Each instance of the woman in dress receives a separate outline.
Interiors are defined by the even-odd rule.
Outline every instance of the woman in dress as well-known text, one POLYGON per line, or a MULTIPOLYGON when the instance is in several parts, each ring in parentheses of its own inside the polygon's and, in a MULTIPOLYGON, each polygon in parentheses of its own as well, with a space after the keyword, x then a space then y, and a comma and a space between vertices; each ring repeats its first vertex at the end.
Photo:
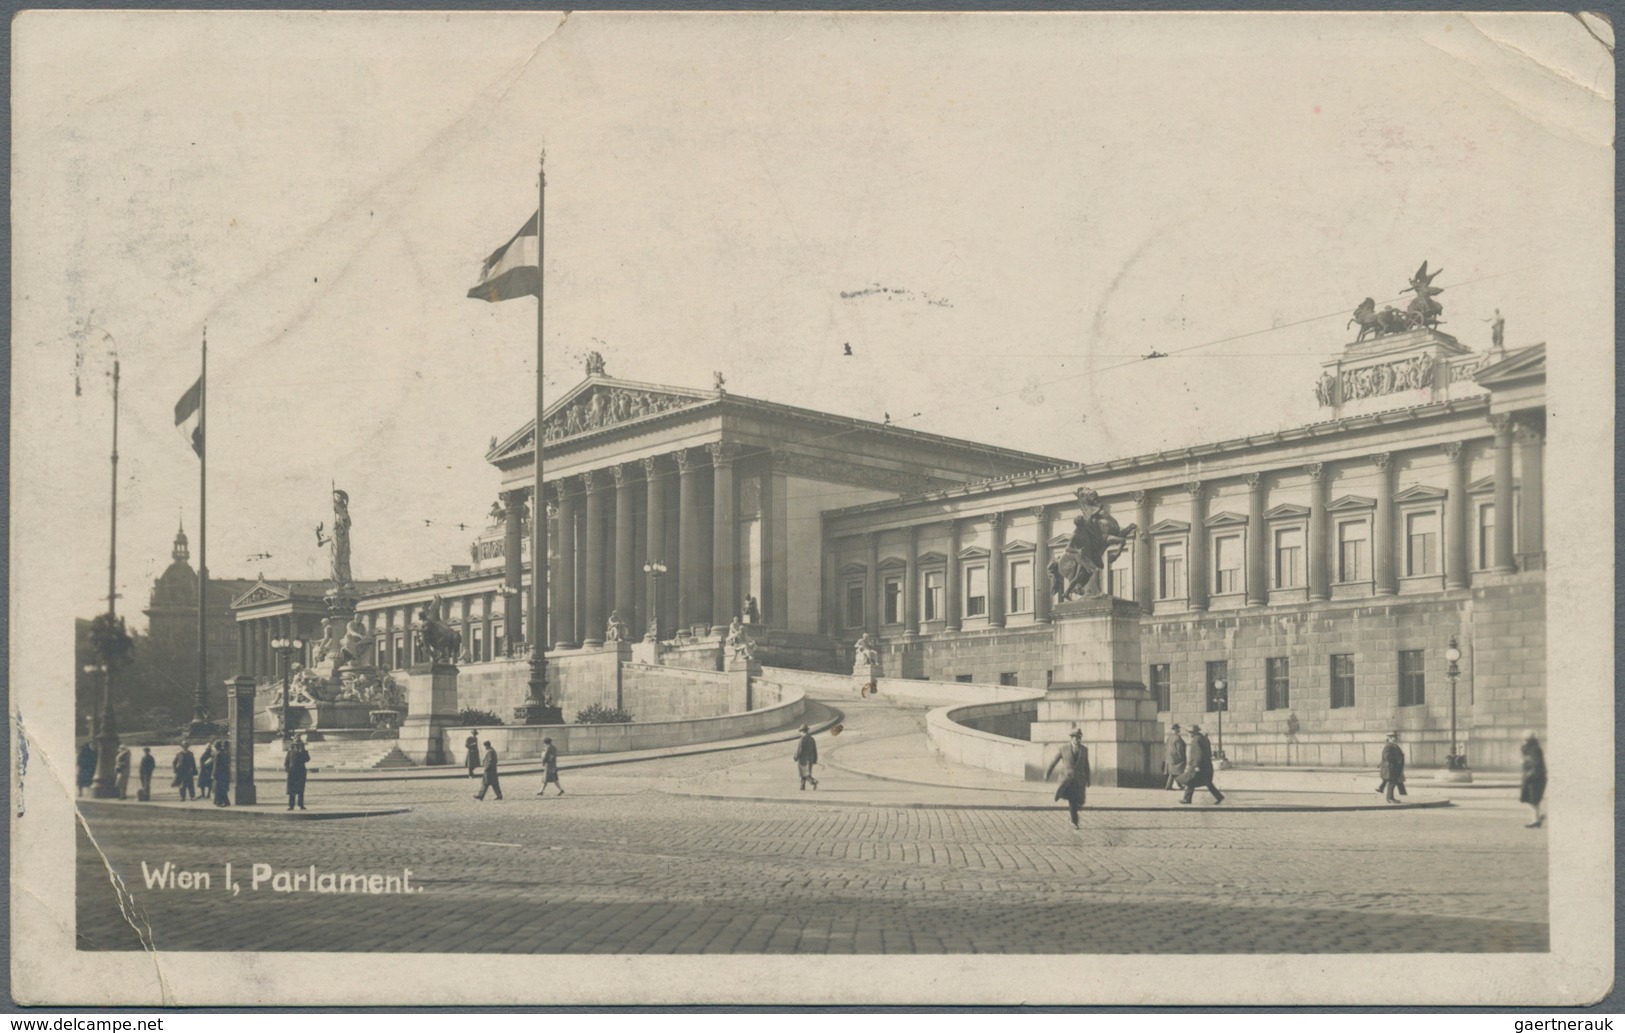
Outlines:
POLYGON ((1520 801, 1531 806, 1534 820, 1524 827, 1538 828, 1544 823, 1541 808, 1547 777, 1542 747, 1533 731, 1528 731, 1521 749, 1522 757, 1522 772, 1520 801))

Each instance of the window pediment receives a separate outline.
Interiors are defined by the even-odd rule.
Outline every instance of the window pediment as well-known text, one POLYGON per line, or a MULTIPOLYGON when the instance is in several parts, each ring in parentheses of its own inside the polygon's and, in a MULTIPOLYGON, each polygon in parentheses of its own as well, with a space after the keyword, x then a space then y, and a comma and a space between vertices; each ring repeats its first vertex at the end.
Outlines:
POLYGON ((1052 549, 1064 549, 1070 541, 1070 536, 1065 534, 1052 537, 1049 543, 1052 549))
POLYGON ((1276 506, 1266 511, 1265 515, 1267 520, 1294 520, 1308 518, 1310 510, 1305 506, 1287 503, 1276 506))
POLYGON ((894 556, 888 556, 880 561, 877 568, 884 571, 900 570, 906 568, 906 562, 903 558, 894 556))
POLYGON ((986 559, 990 554, 988 549, 978 546, 970 546, 960 550, 959 557, 962 561, 969 560, 986 559))
POLYGON ((917 559, 918 564, 923 565, 939 565, 946 564, 947 556, 943 553, 934 551, 930 551, 919 555, 917 559))
POLYGON ((1208 516, 1205 521, 1205 526, 1209 528, 1243 527, 1248 523, 1245 515, 1230 511, 1223 511, 1208 516))
POLYGON ((1030 553, 1035 551, 1035 545, 1031 542, 1020 540, 1008 542, 1002 547, 1002 552, 1007 555, 1025 553, 1030 553))
POLYGON ((1346 495, 1331 503, 1328 507, 1329 512, 1342 512, 1360 510, 1370 510, 1376 507, 1376 499, 1355 495, 1346 495))
MULTIPOLYGON (((1495 489, 1495 480, 1493 476, 1488 476, 1474 481, 1467 485, 1467 493, 1473 495, 1492 494, 1495 489)), ((1519 481, 1516 477, 1512 480, 1514 488, 1518 487, 1519 481)))
POLYGON ((844 565, 839 568, 840 575, 866 575, 868 570, 867 565, 853 562, 844 565))
POLYGON ((1148 533, 1154 536, 1159 535, 1167 535, 1188 533, 1191 525, 1187 522, 1169 519, 1165 519, 1156 523, 1150 528, 1148 533))
POLYGON ((1399 504, 1437 502, 1444 500, 1447 496, 1447 492, 1436 487, 1420 485, 1414 485, 1394 495, 1394 501, 1399 504))

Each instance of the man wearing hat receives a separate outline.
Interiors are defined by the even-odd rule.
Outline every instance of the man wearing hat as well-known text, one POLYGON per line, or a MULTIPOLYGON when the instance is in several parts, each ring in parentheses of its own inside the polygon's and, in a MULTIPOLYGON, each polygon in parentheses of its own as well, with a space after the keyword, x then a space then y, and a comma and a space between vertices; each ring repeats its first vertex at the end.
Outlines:
POLYGON ((1172 790, 1178 788, 1178 780, 1185 766, 1186 754, 1186 745, 1180 733, 1181 725, 1174 723, 1165 739, 1165 759, 1163 765, 1165 776, 1165 790, 1172 790))
POLYGON ((1386 791, 1385 799, 1390 803, 1399 803, 1395 796, 1396 789, 1399 795, 1406 795, 1404 780, 1405 755, 1398 744, 1399 734, 1396 730, 1388 734, 1381 754, 1379 791, 1386 791))
POLYGON ((536 795, 545 797, 547 785, 552 784, 558 789, 558 795, 565 795, 562 786, 559 782, 557 765, 558 753, 551 737, 543 737, 544 750, 542 760, 544 767, 544 781, 543 785, 536 795))
POLYGON ((812 770, 818 759, 817 747, 808 725, 804 724, 800 728, 801 735, 794 757, 797 763, 801 782, 800 789, 805 790, 809 781, 816 792, 818 781, 813 777, 812 770))
POLYGON ((1079 828, 1079 812, 1086 800, 1086 789, 1091 784, 1088 751, 1082 740, 1081 729, 1073 728, 1069 742, 1061 746, 1046 772, 1046 781, 1058 765, 1062 766, 1062 777, 1053 799, 1066 799, 1071 821, 1075 829, 1079 828))
POLYGON ((1199 725, 1192 724, 1188 730, 1190 737, 1184 774, 1181 780, 1186 788, 1180 804, 1189 805, 1197 788, 1206 788, 1213 797, 1216 804, 1223 802, 1224 797, 1213 784, 1212 746, 1199 725))

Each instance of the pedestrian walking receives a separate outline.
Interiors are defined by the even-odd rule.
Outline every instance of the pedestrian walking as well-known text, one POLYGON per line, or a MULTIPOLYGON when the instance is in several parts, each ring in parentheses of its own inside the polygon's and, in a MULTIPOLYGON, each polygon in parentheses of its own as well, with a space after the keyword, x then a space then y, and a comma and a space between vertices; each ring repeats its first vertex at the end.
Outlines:
POLYGON ((309 753, 302 737, 296 737, 290 745, 285 757, 284 765, 286 773, 286 791, 288 798, 288 810, 293 810, 297 804, 299 810, 305 810, 305 794, 309 753))
POLYGON ((1212 747, 1199 725, 1191 725, 1188 730, 1190 738, 1185 769, 1180 781, 1186 787, 1180 803, 1187 805, 1192 802, 1194 791, 1198 788, 1206 788, 1213 797, 1216 804, 1223 803, 1224 797, 1213 784, 1212 747))
POLYGON ((222 740, 215 743, 212 765, 212 781, 214 793, 214 805, 223 807, 230 805, 229 792, 231 782, 230 751, 228 743, 222 740))
POLYGON ((209 799, 213 796, 214 760, 215 743, 211 741, 204 748, 198 762, 198 794, 196 798, 209 799))
POLYGON ((478 777, 478 772, 481 766, 480 744, 477 729, 473 729, 465 740, 465 760, 468 777, 473 778, 478 777))
POLYGON ((1396 804, 1400 802, 1395 795, 1396 791, 1401 796, 1406 795, 1404 770, 1405 764, 1405 756, 1398 744, 1399 732, 1393 731, 1388 734, 1381 754, 1379 791, 1384 792, 1387 802, 1396 804))
POLYGON ((78 795, 82 797, 85 790, 93 784, 97 765, 97 752, 87 740, 77 755, 77 785, 78 795))
POLYGON ((1079 812, 1086 799, 1086 790, 1091 781, 1088 751, 1082 740, 1081 729, 1073 728, 1069 742, 1060 748, 1046 771, 1046 782, 1058 765, 1062 766, 1062 775, 1054 799, 1067 801, 1071 822, 1075 829, 1079 828, 1079 812))
POLYGON ((181 801, 197 798, 197 790, 194 783, 199 770, 197 758, 191 753, 188 742, 183 740, 177 753, 172 761, 172 768, 175 776, 172 784, 179 788, 181 801))
POLYGON ((115 756, 115 790, 118 799, 122 800, 127 798, 127 788, 131 770, 131 755, 128 747, 121 745, 115 756))
POLYGON ((1186 745, 1181 735, 1181 726, 1175 722, 1165 740, 1165 759, 1163 763, 1163 770, 1165 774, 1164 790, 1173 790, 1178 788, 1178 780, 1184 768, 1186 759, 1186 745))
POLYGON ((558 795, 563 796, 564 792, 559 782, 557 766, 558 752, 550 737, 543 737, 544 751, 542 758, 544 769, 544 784, 536 795, 545 797, 547 785, 551 784, 558 788, 558 795))
POLYGON ((1527 824, 1526 828, 1537 828, 1542 826, 1544 818, 1541 809, 1547 778, 1547 774, 1543 751, 1534 731, 1527 731, 1521 748, 1522 766, 1520 801, 1531 806, 1534 820, 1527 824))
POLYGON ((497 801, 501 801, 503 797, 500 786, 498 774, 498 755, 490 741, 484 741, 483 776, 481 790, 473 797, 477 800, 483 801, 487 790, 493 791, 497 801))
POLYGON ((805 790, 809 781, 816 792, 818 781, 813 775, 813 768, 818 762, 818 754, 815 740, 810 732, 809 726, 804 724, 799 729, 801 734, 794 756, 797 763, 800 777, 800 789, 805 790))
POLYGON ((156 759, 152 756, 150 747, 143 747, 143 755, 138 766, 139 787, 138 796, 138 801, 150 801, 153 775, 156 767, 156 759))

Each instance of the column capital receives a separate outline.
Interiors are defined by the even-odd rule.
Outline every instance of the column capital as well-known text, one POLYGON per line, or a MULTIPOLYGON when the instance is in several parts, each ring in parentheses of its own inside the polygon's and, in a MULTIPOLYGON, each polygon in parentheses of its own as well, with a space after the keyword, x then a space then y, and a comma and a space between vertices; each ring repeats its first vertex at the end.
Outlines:
POLYGON ((713 464, 719 466, 730 464, 741 454, 741 446, 733 442, 717 441, 707 443, 705 447, 711 456, 713 464))
POLYGON ((1390 469, 1392 465, 1392 452, 1379 452, 1374 454, 1370 457, 1375 468, 1379 471, 1385 471, 1390 469))
POLYGON ((1538 427, 1522 420, 1515 420, 1513 426, 1514 437, 1521 444, 1537 444, 1543 442, 1545 436, 1543 427, 1538 427))
POLYGON ((1151 499, 1151 493, 1145 489, 1138 489, 1131 493, 1136 505, 1143 505, 1151 499))
POLYGON ((1049 518, 1050 514, 1050 507, 1043 505, 1031 507, 1028 511, 1030 515, 1041 522, 1049 518))
POLYGON ((1325 464, 1322 462, 1313 462, 1304 465, 1303 469, 1305 473, 1311 481, 1317 482, 1321 480, 1325 470, 1325 464))
POLYGON ((623 488, 631 482, 635 474, 631 463, 619 463, 610 467, 616 488, 623 488))
POLYGON ((1183 487, 1191 496, 1198 498, 1202 496, 1204 485, 1202 481, 1195 480, 1184 482, 1183 487))
POLYGON ((1511 414, 1502 413, 1489 416, 1489 421, 1497 436, 1498 437, 1511 433, 1514 422, 1511 414))
POLYGON ((1003 512, 993 512, 986 515, 986 519, 991 529, 997 530, 1003 523, 1005 518, 1003 512))
POLYGON ((792 464, 792 455, 785 449, 773 449, 770 454, 769 463, 771 470, 776 473, 786 473, 790 471, 792 464))
POLYGON ((687 473, 696 468, 696 458, 692 449, 684 448, 672 451, 671 456, 676 464, 680 473, 687 473))
POLYGON ((1254 471, 1244 475, 1244 480, 1250 490, 1257 490, 1263 483, 1261 472, 1254 471))
POLYGON ((660 475, 657 457, 653 456, 646 456, 640 460, 646 479, 651 480, 660 475))
POLYGON ((959 520, 955 518, 951 518, 941 522, 942 528, 951 535, 956 534, 959 530, 959 520))
POLYGON ((869 532, 863 532, 856 536, 862 543, 866 547, 872 549, 878 547, 880 537, 878 532, 871 531, 869 532))
POLYGON ((1458 460, 1464 452, 1464 442, 1458 441, 1441 443, 1441 449, 1447 458, 1453 461, 1458 460))
POLYGON ((582 473, 580 477, 585 492, 590 494, 606 489, 609 484, 609 479, 604 470, 592 470, 582 473))
POLYGON ((917 541, 918 533, 919 529, 918 525, 910 524, 904 528, 906 539, 909 543, 913 543, 917 541))
POLYGON ((574 476, 560 478, 550 483, 553 488, 557 497, 561 502, 568 498, 572 499, 581 494, 581 490, 577 486, 578 477, 574 476))

